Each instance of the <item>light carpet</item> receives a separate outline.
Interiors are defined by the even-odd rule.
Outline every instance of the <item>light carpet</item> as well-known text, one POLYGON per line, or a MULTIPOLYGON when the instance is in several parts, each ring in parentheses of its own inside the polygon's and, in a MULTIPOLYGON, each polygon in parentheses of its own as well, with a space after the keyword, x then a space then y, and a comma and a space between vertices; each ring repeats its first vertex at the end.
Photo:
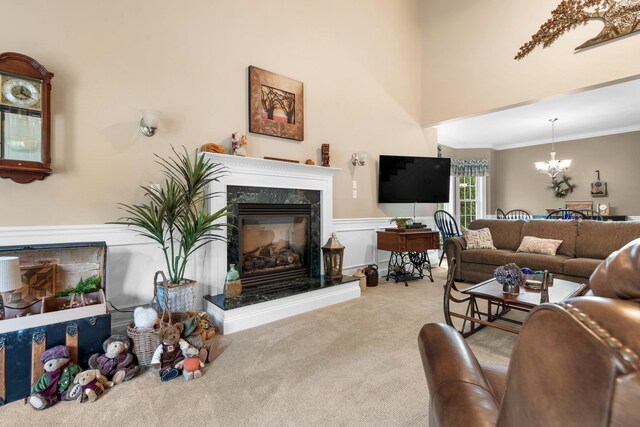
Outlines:
MULTIPOLYGON (((205 368, 202 378, 187 382, 180 378, 162 384, 156 372, 151 370, 110 390, 95 403, 62 402, 43 411, 36 411, 21 402, 15 402, 0 408, 0 425, 54 425, 58 426, 117 425, 246 426, 355 426, 399 426, 428 425, 428 392, 417 345, 417 334, 424 323, 443 322, 442 303, 445 268, 434 268, 435 283, 425 280, 410 282, 408 287, 381 279, 378 287, 368 288, 361 298, 219 338, 218 358, 205 368)), ((480 361, 506 364, 516 339, 515 335, 486 327, 467 340, 480 361)))

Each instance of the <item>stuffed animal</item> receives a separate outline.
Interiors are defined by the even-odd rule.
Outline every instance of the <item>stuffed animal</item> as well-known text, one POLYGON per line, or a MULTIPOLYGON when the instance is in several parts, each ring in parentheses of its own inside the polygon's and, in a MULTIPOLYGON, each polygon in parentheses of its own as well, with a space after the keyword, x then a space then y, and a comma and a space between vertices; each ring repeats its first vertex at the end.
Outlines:
POLYGON ((70 352, 69 348, 63 345, 59 345, 45 351, 42 355, 40 360, 44 367, 45 372, 36 383, 33 387, 28 400, 32 407, 38 410, 41 410, 53 405, 60 400, 69 400, 67 392, 77 374, 83 371, 78 365, 70 361, 70 352))
POLYGON ((153 328, 158 321, 158 315, 155 309, 151 307, 148 308, 138 307, 134 311, 134 323, 137 328, 153 328))
POLYGON ((185 358, 183 362, 183 376, 186 380, 190 380, 200 378, 202 374, 201 369, 205 366, 204 362, 200 360, 199 355, 199 350, 194 347, 189 347, 182 352, 185 358))
POLYGON ((99 398, 104 392, 105 388, 109 388, 114 386, 114 383, 102 375, 98 369, 91 369, 78 373, 74 379, 72 388, 68 391, 68 398, 71 400, 76 400, 82 403, 89 402, 93 402, 99 398))
POLYGON ((231 138, 233 155, 240 156, 247 156, 247 151, 246 147, 247 145, 247 139, 246 135, 245 135, 240 132, 233 132, 231 138))
POLYGON ((111 335, 103 344, 104 354, 101 355, 97 353, 93 354, 89 359, 88 364, 91 369, 96 369, 109 380, 113 381, 117 385, 124 381, 128 381, 138 373, 140 368, 136 365, 133 355, 129 352, 130 346, 130 340, 125 335, 111 335))
POLYGON ((184 325, 182 336, 190 345, 200 350, 200 360, 204 362, 206 361, 211 362, 215 354, 214 338, 216 331, 206 312, 199 313, 190 311, 186 313, 188 317, 183 321, 184 325))
POLYGON ((151 366, 155 368, 159 368, 160 377, 162 381, 168 381, 177 377, 182 369, 183 365, 182 361, 184 360, 183 351, 190 346, 188 342, 182 339, 181 335, 184 325, 181 323, 170 325, 166 325, 160 329, 159 334, 160 344, 155 351, 151 361, 151 366))

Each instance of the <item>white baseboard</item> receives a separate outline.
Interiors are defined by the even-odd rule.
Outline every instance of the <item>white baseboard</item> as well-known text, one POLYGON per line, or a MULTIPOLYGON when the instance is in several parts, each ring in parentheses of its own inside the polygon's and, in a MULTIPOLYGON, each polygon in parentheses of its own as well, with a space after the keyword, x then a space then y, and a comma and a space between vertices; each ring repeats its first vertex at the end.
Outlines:
POLYGON ((321 289, 270 301, 229 310, 223 310, 209 301, 205 301, 207 313, 213 318, 214 322, 223 335, 229 334, 257 326, 269 323, 299 314, 360 297, 359 281, 355 281, 332 287, 321 289))

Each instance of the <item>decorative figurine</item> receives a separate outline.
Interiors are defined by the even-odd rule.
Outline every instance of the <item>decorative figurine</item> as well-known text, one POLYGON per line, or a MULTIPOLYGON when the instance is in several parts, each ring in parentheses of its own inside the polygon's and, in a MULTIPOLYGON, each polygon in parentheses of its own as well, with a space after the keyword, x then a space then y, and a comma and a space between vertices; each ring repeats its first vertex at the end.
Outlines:
POLYGON ((330 145, 328 144, 322 144, 321 148, 322 160, 322 166, 325 167, 330 167, 330 157, 329 153, 330 145))
POLYGON ((190 380, 200 378, 202 374, 201 370, 205 365, 203 361, 199 357, 199 351, 193 347, 189 347, 183 351, 184 358, 183 372, 183 376, 186 380, 190 380))
POLYGON ((77 374, 74 380, 74 384, 68 394, 69 400, 76 400, 82 403, 89 402, 93 402, 103 395, 106 388, 110 388, 114 386, 114 383, 102 375, 98 369, 91 369, 77 374))
POLYGON ((233 153, 233 155, 242 156, 247 156, 246 150, 247 140, 246 135, 245 135, 240 132, 234 132, 231 137, 233 153))
POLYGON ((181 338, 181 334, 184 326, 182 323, 171 325, 166 325, 160 329, 159 336, 161 342, 154 353, 151 362, 151 366, 155 368, 159 368, 159 373, 162 381, 168 381, 177 377, 183 368, 184 358, 183 353, 189 346, 188 342, 181 338))
POLYGON ((70 350, 67 346, 59 345, 46 350, 41 357, 41 362, 44 366, 44 373, 33 387, 28 400, 34 409, 41 410, 53 405, 60 400, 71 400, 67 393, 76 375, 83 370, 76 364, 70 361, 70 350))
POLYGON ((207 152, 223 154, 225 153, 225 150, 223 146, 218 144, 212 143, 207 143, 209 144, 204 144, 201 148, 202 153, 203 152, 207 152))
POLYGON ((138 373, 140 367, 135 364, 133 355, 129 351, 131 346, 128 337, 121 335, 113 335, 103 342, 104 355, 96 353, 91 356, 88 363, 91 369, 97 370, 109 380, 113 381, 116 385, 129 380, 138 373))

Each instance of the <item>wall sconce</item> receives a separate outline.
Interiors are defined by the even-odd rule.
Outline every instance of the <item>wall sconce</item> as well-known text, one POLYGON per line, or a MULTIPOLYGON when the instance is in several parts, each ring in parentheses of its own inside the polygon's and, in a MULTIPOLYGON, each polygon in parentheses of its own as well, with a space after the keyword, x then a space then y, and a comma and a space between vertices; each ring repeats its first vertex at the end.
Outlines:
POLYGON ((353 153, 351 157, 351 163, 355 166, 365 166, 368 154, 367 152, 356 152, 358 153, 353 153))
POLYGON ((145 136, 150 137, 155 135, 158 125, 159 120, 161 115, 161 111, 146 109, 141 110, 142 116, 140 123, 140 127, 141 131, 145 136))

